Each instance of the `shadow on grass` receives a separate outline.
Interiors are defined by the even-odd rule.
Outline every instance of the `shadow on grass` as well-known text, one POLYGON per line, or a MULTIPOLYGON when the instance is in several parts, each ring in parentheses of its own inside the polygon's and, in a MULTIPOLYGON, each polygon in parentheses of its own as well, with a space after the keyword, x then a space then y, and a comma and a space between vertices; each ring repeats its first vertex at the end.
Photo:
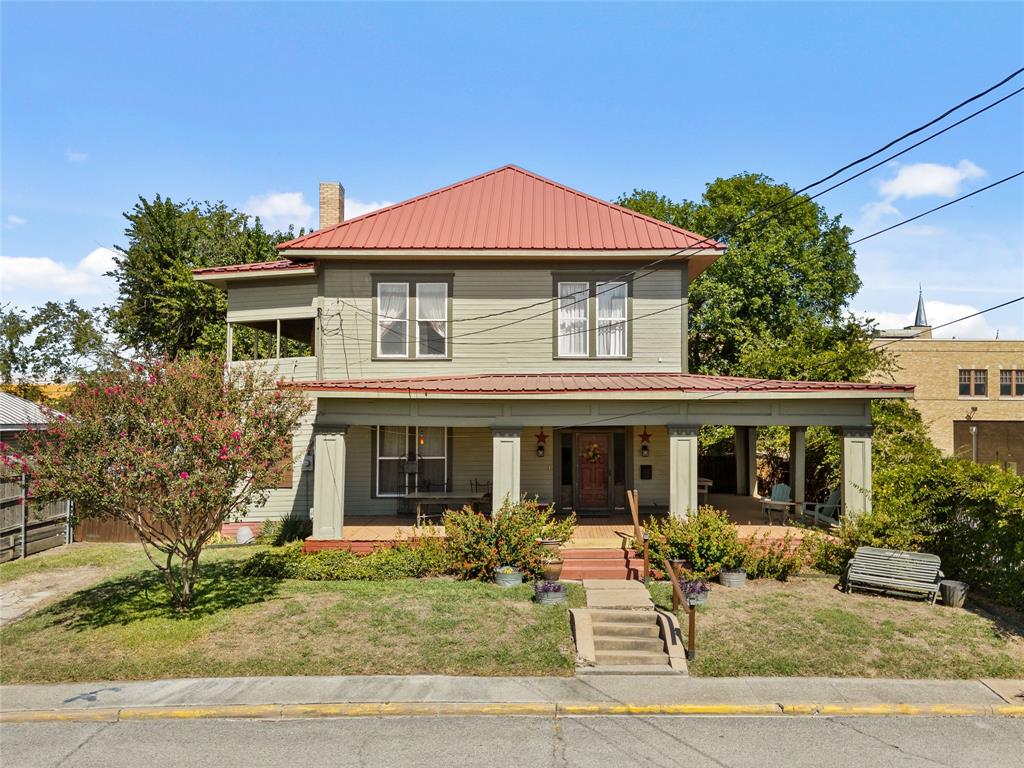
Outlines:
POLYGON ((81 590, 50 607, 46 612, 52 617, 54 624, 73 630, 95 629, 113 625, 123 625, 154 618, 181 620, 193 620, 264 601, 276 595, 280 582, 274 579, 244 577, 240 572, 240 562, 229 561, 201 564, 193 605, 189 610, 178 610, 173 605, 162 575, 154 569, 134 573, 81 590))

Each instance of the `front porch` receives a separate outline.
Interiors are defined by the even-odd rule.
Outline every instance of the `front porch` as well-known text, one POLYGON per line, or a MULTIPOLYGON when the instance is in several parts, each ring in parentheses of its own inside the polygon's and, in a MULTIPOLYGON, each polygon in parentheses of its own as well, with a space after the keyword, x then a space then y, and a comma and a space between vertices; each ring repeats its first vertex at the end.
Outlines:
MULTIPOLYGON (((351 516, 345 526, 345 540, 354 543, 368 543, 370 548, 396 541, 413 539, 429 531, 430 535, 444 535, 444 525, 434 525, 427 529, 417 527, 411 517, 388 515, 351 516)), ((803 528, 794 525, 768 524, 762 514, 759 500, 753 497, 710 493, 707 500, 710 505, 727 512, 730 518, 737 526, 741 538, 759 537, 767 534, 770 538, 782 538, 789 534, 798 542, 803 536, 803 528)), ((565 544, 567 548, 607 548, 624 549, 629 547, 632 539, 632 519, 628 512, 615 511, 606 515, 578 515, 576 529, 570 541, 565 544)), ((669 515, 667 508, 643 510, 642 521, 651 516, 661 517, 669 515)))

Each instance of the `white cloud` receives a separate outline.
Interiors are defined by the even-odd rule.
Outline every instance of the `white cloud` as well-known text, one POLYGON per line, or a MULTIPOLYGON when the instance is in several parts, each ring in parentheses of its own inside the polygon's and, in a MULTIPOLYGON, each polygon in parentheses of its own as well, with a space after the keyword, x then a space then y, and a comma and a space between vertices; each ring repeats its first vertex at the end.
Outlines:
POLYGON ((888 201, 883 200, 866 204, 862 208, 862 217, 860 226, 872 226, 885 216, 890 215, 901 215, 900 211, 888 201))
MULTIPOLYGON (((264 227, 270 230, 286 230, 289 225, 299 228, 313 229, 319 225, 315 216, 313 206, 306 202, 302 192, 274 192, 260 195, 251 196, 242 207, 243 211, 250 215, 259 217, 264 227)), ((364 202, 354 198, 345 198, 345 219, 351 219, 393 204, 389 201, 376 201, 364 202)))
MULTIPOLYGON (((933 336, 939 338, 960 338, 993 339, 999 329, 1001 338, 1014 338, 1020 331, 1016 326, 1002 327, 991 325, 986 315, 981 315, 935 330, 933 336)), ((970 305, 926 300, 925 307, 927 318, 931 326, 936 327, 978 312, 982 307, 970 305)), ((875 319, 878 329, 901 329, 913 324, 915 312, 857 311, 859 316, 875 319)))
POLYGON ((20 257, 0 256, 0 301, 22 307, 34 306, 50 300, 78 299, 83 305, 92 306, 111 300, 117 286, 113 279, 103 274, 113 268, 115 251, 99 246, 74 265, 70 266, 46 257, 20 257))
POLYGON ((345 202, 345 215, 346 219, 351 219, 395 204, 391 201, 379 201, 363 202, 353 198, 348 198, 345 202))
POLYGON ((79 163, 84 162, 88 159, 89 155, 84 152, 77 151, 71 148, 68 148, 66 154, 67 161, 73 163, 79 163))
POLYGON ((882 182, 879 186, 879 191, 888 202, 901 198, 911 199, 924 196, 953 197, 957 196, 964 181, 980 178, 985 175, 985 171, 974 163, 966 159, 953 166, 931 163, 921 163, 899 166, 895 177, 882 182))
POLYGON ((27 223, 27 219, 13 214, 9 214, 6 218, 6 224, 10 227, 14 227, 23 225, 27 223))

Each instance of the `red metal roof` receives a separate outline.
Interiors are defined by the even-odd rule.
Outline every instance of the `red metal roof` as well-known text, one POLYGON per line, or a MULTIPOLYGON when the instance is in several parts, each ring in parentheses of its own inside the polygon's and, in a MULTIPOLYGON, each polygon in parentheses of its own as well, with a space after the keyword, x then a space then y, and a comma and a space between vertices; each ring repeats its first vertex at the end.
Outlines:
POLYGON ((452 249, 646 250, 696 248, 724 250, 723 244, 580 192, 509 164, 495 170, 278 245, 279 250, 318 249, 452 249))
POLYGON ((862 392, 867 396, 875 393, 913 393, 914 385, 834 382, 788 381, 676 373, 644 372, 627 373, 547 373, 501 374, 497 373, 397 378, 381 378, 304 382, 286 382, 281 384, 306 390, 461 395, 535 395, 589 392, 638 392, 724 393, 743 392, 801 393, 862 392))
POLYGON ((218 266, 205 268, 193 269, 192 273, 197 276, 239 273, 304 269, 316 266, 314 262, 296 261, 284 259, 267 262, 261 262, 218 266))

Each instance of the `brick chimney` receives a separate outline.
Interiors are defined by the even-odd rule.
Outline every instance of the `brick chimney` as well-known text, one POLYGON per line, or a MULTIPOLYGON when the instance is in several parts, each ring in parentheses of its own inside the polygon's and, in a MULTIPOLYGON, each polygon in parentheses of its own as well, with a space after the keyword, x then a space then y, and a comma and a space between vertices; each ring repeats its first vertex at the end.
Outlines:
POLYGON ((344 219, 344 188, 339 182, 321 182, 319 186, 319 230, 341 223, 344 219))

